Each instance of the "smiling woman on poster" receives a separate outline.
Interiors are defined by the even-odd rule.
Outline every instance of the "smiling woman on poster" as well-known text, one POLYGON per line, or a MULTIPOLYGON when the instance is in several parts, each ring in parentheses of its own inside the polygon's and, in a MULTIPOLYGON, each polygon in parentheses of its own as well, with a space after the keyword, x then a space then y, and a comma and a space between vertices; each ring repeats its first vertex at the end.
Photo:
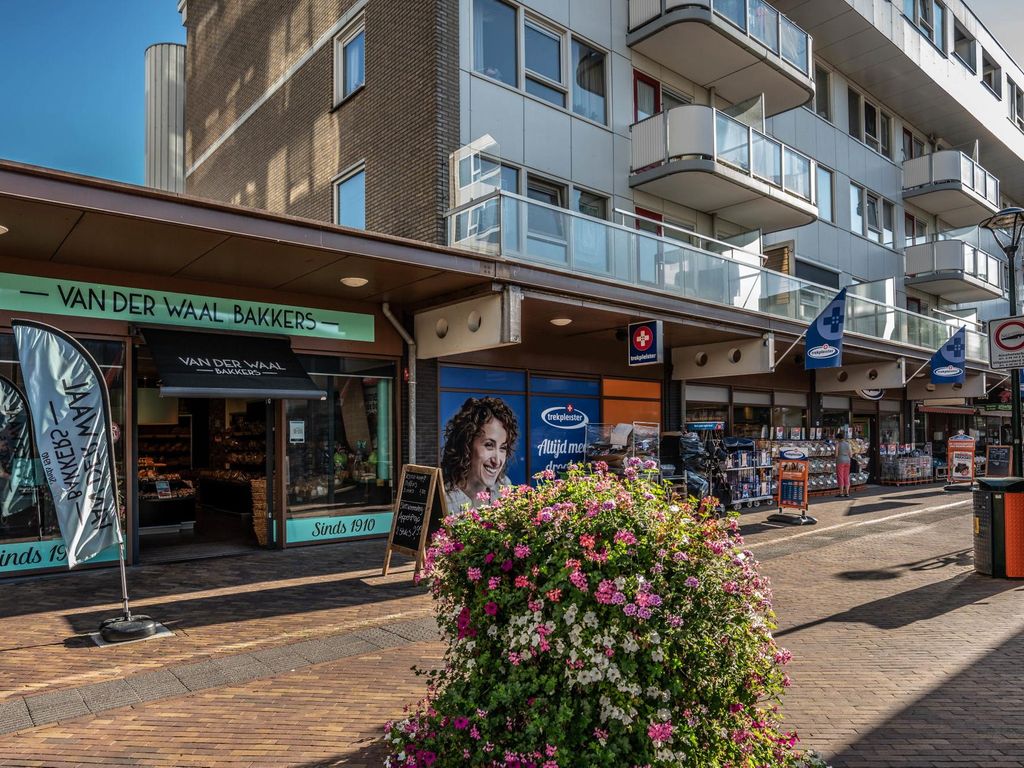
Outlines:
POLYGON ((491 397, 471 398, 466 400, 458 412, 450 419, 445 428, 441 468, 446 485, 447 503, 450 513, 476 507, 483 501, 496 497, 499 487, 512 485, 507 473, 508 460, 513 451, 518 432, 517 421, 511 408, 501 399, 491 397))

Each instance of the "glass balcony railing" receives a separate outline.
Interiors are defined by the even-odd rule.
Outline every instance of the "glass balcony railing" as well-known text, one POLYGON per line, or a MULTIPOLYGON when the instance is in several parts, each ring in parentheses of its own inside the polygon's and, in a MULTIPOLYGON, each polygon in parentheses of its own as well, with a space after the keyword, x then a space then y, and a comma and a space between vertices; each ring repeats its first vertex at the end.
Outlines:
POLYGON ((652 116, 632 126, 632 167, 634 172, 682 157, 709 157, 810 202, 814 201, 813 185, 814 163, 810 158, 764 133, 724 113, 702 105, 684 105, 652 116), (714 120, 713 133, 710 125, 714 120))
POLYGON ((681 7, 702 7, 711 11, 718 17, 728 22, 805 74, 810 75, 810 38, 804 31, 764 0, 630 0, 629 7, 630 30, 635 29, 665 13, 681 7))
MULTIPOLYGON (((730 257, 737 247, 700 236, 701 247, 583 215, 506 192, 494 192, 448 215, 448 238, 451 245, 501 257, 702 302, 809 324, 836 294, 833 289, 760 267, 755 263, 730 257)), ((934 350, 958 329, 958 323, 927 317, 860 296, 848 295, 847 332, 926 350, 934 350)), ((987 362, 986 335, 968 329, 968 358, 987 362)))
POLYGON ((1000 181, 992 174, 965 154, 956 150, 943 150, 904 161, 903 166, 903 190, 917 189, 928 185, 949 182, 958 182, 997 210, 1000 206, 1000 181))

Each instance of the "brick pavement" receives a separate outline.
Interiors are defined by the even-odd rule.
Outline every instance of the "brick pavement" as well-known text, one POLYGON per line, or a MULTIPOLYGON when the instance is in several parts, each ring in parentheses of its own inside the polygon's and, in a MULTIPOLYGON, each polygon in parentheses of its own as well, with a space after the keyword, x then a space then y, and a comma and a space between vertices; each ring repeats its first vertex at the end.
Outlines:
MULTIPOLYGON (((380 724, 423 695, 424 681, 409 672, 411 664, 430 667, 439 661, 442 645, 431 641, 430 604, 422 588, 411 585, 409 570, 379 579, 380 542, 371 542, 135 569, 128 573, 137 604, 171 625, 176 637, 108 649, 91 648, 79 638, 117 608, 117 580, 110 574, 86 573, 5 584, 0 609, 0 716, 15 732, 0 737, 0 765, 365 766, 381 765, 380 724)), ((1019 583, 976 577, 971 570, 969 498, 919 488, 816 503, 817 527, 776 529, 765 524, 765 511, 741 519, 751 545, 774 584, 781 642, 794 651, 793 687, 786 701, 787 721, 838 767, 1024 766, 1024 728, 1015 723, 1024 683, 1024 624, 1019 583)))

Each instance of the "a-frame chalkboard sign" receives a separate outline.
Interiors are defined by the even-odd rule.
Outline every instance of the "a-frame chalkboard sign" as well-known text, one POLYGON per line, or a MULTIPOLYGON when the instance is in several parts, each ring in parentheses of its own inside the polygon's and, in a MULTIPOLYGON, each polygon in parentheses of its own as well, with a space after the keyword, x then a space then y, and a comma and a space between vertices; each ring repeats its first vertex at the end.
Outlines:
POLYGON ((415 575, 422 568, 427 543, 431 535, 439 529, 448 511, 442 474, 440 468, 407 464, 402 468, 390 534, 388 539, 382 575, 388 574, 392 552, 398 552, 415 558, 415 575))

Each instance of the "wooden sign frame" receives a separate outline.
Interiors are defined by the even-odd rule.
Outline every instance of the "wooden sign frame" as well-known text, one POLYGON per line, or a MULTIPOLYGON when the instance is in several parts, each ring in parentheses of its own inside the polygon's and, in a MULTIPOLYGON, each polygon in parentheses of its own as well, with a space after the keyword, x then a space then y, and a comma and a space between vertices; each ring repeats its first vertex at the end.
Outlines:
POLYGON ((1009 477, 1013 470, 1014 450, 1012 445, 986 445, 985 452, 985 473, 986 477, 1009 477), (990 460, 989 453, 992 448, 1005 448, 1008 452, 1008 463, 1007 467, 1008 471, 1008 475, 1002 475, 994 476, 990 474, 989 469, 991 465, 990 460))
POLYGON ((431 466, 407 464, 402 467, 394 504, 392 524, 387 541, 382 576, 387 576, 389 570, 392 553, 397 552, 415 558, 414 578, 422 568, 436 500, 440 505, 442 517, 447 517, 448 513, 446 496, 441 468, 431 466), (430 479, 418 546, 416 550, 393 543, 398 521, 407 471, 422 475, 430 475, 430 479))

